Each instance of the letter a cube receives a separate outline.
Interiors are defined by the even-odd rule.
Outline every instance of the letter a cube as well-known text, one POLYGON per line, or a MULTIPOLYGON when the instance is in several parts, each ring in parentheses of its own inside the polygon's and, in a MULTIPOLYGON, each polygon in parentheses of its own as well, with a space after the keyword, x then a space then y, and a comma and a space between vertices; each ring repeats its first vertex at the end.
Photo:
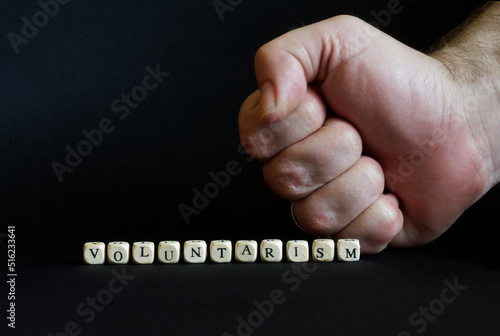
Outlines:
POLYGON ((255 262, 257 258, 258 250, 258 246, 257 241, 253 240, 238 240, 235 245, 235 259, 239 262, 255 262))

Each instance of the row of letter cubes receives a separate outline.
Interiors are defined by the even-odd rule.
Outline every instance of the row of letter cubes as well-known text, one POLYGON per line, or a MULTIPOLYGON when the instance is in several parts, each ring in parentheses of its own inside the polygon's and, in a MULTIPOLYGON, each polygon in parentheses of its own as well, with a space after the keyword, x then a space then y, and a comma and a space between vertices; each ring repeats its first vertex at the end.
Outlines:
MULTIPOLYGON (((235 243, 234 258, 239 262, 255 262, 259 253, 261 261, 268 262, 280 262, 283 257, 283 242, 278 239, 266 239, 261 241, 259 250, 257 240, 240 240, 235 243)), ((107 255, 108 262, 114 264, 125 264, 129 262, 130 256, 130 246, 128 242, 108 242, 107 251, 105 242, 88 242, 84 244, 83 255, 85 264, 104 264, 107 255)), ((184 242, 183 251, 183 258, 186 263, 204 263, 207 258, 207 243, 202 240, 189 240, 184 242)), ((210 260, 215 263, 226 263, 231 262, 233 254, 231 240, 212 240, 209 249, 210 260)), ((312 244, 312 257, 314 261, 327 262, 333 261, 335 254, 335 242, 331 239, 315 239, 312 244)), ((309 262, 309 243, 305 240, 289 240, 286 245, 286 257, 289 262, 309 262)), ((337 258, 341 261, 357 261, 360 257, 360 247, 358 239, 338 239, 337 244, 337 258)), ((178 263, 181 256, 181 247, 179 241, 161 241, 158 245, 158 259, 160 263, 178 263)), ((132 259, 135 264, 150 264, 154 262, 155 256, 155 244, 151 242, 134 242, 132 248, 132 259)))

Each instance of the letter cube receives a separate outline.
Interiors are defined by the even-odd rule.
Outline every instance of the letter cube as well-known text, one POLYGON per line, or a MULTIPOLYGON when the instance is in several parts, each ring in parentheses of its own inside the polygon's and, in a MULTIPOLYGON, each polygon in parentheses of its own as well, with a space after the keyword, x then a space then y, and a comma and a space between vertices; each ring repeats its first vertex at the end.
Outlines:
POLYGON ((158 260, 162 263, 177 263, 179 262, 181 250, 180 249, 180 243, 177 241, 161 241, 158 245, 158 260))
POLYGON ((207 245, 205 241, 201 240, 189 240, 184 242, 184 251, 183 253, 185 262, 190 263, 203 263, 206 261, 207 253, 207 245))
POLYGON ((128 242, 118 241, 114 241, 116 242, 112 242, 108 243, 107 251, 108 257, 108 261, 113 264, 125 264, 129 262, 129 254, 130 246, 128 242))
POLYGON ((88 242, 84 244, 83 253, 84 262, 87 264, 103 264, 105 260, 105 254, 106 256, 105 247, 105 243, 103 242, 88 242))
POLYGON ((155 243, 146 241, 142 241, 140 242, 136 242, 133 244, 132 251, 133 262, 137 264, 149 264, 153 263, 154 259, 155 251, 155 243))
POLYGON ((335 254, 335 243, 333 239, 314 239, 312 246, 312 254, 313 260, 321 262, 329 262, 333 261, 335 254))
POLYGON ((262 261, 267 262, 279 262, 282 260, 283 248, 283 244, 281 240, 277 239, 265 239, 261 241, 260 250, 260 256, 262 261))
POLYGON ((337 256, 340 261, 358 261, 360 257, 360 245, 358 239, 339 239, 337 242, 337 256))
POLYGON ((309 243, 305 240, 291 240, 287 242, 286 248, 287 260, 291 262, 305 262, 309 261, 309 243))
POLYGON ((257 258, 258 250, 258 246, 257 241, 253 240, 238 240, 235 245, 235 259, 239 262, 255 262, 257 258))
POLYGON ((210 258, 212 262, 217 263, 227 263, 231 262, 232 256, 232 244, 230 240, 213 240, 210 245, 210 258))

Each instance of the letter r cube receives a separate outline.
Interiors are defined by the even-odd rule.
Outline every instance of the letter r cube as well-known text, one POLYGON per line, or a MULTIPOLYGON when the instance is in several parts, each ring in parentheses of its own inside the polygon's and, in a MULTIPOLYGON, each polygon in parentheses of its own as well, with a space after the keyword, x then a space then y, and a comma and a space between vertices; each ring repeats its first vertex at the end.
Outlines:
POLYGON ((282 260, 283 250, 283 244, 281 240, 277 239, 265 239, 261 241, 260 250, 260 256, 262 261, 267 262, 279 262, 282 260))

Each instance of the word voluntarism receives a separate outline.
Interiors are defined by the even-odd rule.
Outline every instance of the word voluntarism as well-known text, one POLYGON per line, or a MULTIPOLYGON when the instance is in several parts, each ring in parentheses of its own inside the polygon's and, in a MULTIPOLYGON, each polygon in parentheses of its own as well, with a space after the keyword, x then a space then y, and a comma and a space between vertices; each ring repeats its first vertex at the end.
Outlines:
MULTIPOLYGON (((250 263, 257 261, 258 255, 263 262, 281 262, 285 253, 288 262, 309 262, 309 242, 305 240, 288 240, 284 249, 283 242, 278 239, 264 239, 259 244, 254 240, 239 240, 235 242, 233 251, 233 243, 229 240, 213 240, 208 247, 206 240, 189 240, 184 242, 182 252, 180 241, 160 241, 156 249, 153 242, 143 241, 133 243, 132 248, 128 242, 121 241, 109 242, 106 247, 105 242, 88 242, 84 244, 83 253, 83 259, 86 264, 103 264, 106 260, 112 264, 127 264, 131 258, 135 264, 152 264, 155 260, 155 250, 157 251, 159 263, 168 264, 179 263, 182 253, 184 262, 192 264, 205 263, 208 255, 212 263, 228 263, 232 261, 233 255, 237 262, 250 263)), ((360 257, 360 245, 358 239, 338 239, 337 244, 331 239, 315 239, 312 243, 311 253, 313 261, 330 262, 334 260, 336 250, 338 261, 358 261, 360 257)))

